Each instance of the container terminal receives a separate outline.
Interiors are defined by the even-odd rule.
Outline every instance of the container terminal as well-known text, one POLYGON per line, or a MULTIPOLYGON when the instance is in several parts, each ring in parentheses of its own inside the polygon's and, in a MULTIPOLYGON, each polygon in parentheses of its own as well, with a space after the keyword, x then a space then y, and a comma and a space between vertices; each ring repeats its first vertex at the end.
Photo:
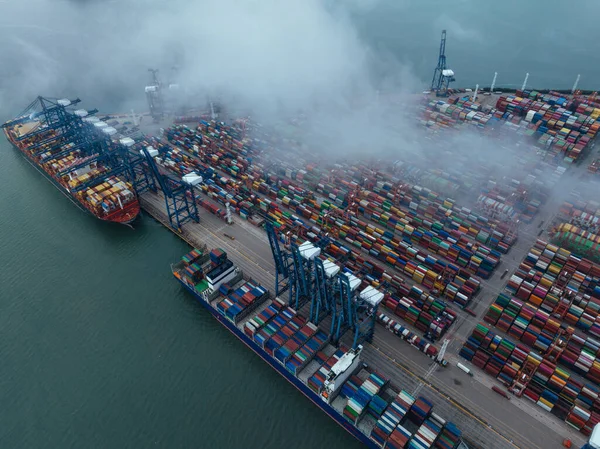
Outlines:
MULTIPOLYGON (((600 419, 597 413, 600 375, 596 322, 600 305, 600 268, 597 249, 599 205, 579 192, 558 200, 553 193, 565 178, 593 183, 594 172, 584 161, 597 159, 595 143, 600 107, 595 95, 522 90, 481 96, 448 88, 455 75, 445 67, 442 47, 431 90, 406 109, 434 147, 448 135, 465 129, 496 140, 504 155, 521 163, 511 176, 496 176, 493 164, 455 172, 416 154, 404 160, 325 161, 301 143, 302 118, 273 131, 245 119, 217 119, 214 108, 180 117, 164 114, 159 81, 146 88, 151 113, 140 117, 118 114, 97 118, 96 111, 74 110, 75 101, 40 98, 15 119, 3 126, 8 139, 27 157, 41 147, 51 158, 72 157, 75 167, 100 163, 109 170, 83 182, 87 201, 96 200, 105 211, 116 197, 92 189, 119 175, 145 211, 195 248, 172 268, 174 276, 227 328, 351 434, 370 447, 552 448, 566 444, 581 448, 600 419), (103 151, 91 143, 101 139, 103 151)), ((456 161, 473 156, 449 149, 456 161)))

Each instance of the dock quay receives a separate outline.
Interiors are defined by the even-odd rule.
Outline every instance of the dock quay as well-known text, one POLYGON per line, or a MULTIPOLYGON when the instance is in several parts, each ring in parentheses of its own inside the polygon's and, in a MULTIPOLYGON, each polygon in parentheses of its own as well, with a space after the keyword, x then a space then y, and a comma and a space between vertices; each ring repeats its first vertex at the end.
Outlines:
MULTIPOLYGON (((510 403, 494 394, 490 387, 494 383, 483 373, 468 379, 455 365, 459 358, 449 353, 453 347, 455 355, 477 320, 462 314, 456 324, 451 344, 446 356, 451 362, 449 367, 443 369, 435 362, 406 343, 380 325, 376 327, 373 342, 364 344, 363 358, 367 364, 389 375, 397 387, 426 396, 448 419, 453 421, 463 432, 464 440, 474 448, 539 448, 558 447, 567 435, 576 444, 584 441, 583 436, 570 429, 558 420, 537 410, 534 405, 522 400, 514 400, 510 403)), ((179 232, 169 226, 162 195, 148 192, 141 196, 141 204, 144 212, 151 216, 193 247, 222 247, 247 276, 265 286, 274 286, 274 268, 268 244, 246 229, 251 224, 239 219, 232 225, 228 225, 218 218, 207 213, 203 214, 200 223, 185 223, 179 232), (224 232, 235 237, 233 241, 224 236, 224 232)), ((480 318, 486 311, 488 307, 478 307, 480 318)), ((526 251, 527 243, 518 244, 522 252, 526 251)), ((497 283, 502 283, 497 272, 498 278, 497 283)))

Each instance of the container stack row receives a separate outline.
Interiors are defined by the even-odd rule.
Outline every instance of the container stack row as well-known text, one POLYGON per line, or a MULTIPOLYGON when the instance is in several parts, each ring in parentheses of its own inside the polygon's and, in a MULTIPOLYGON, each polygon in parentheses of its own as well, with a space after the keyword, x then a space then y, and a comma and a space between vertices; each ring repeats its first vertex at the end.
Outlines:
POLYGON ((421 293, 421 290, 413 286, 409 291, 407 288, 400 288, 393 294, 389 295, 384 298, 383 305, 390 311, 425 334, 429 334, 432 338, 437 339, 441 338, 450 328, 456 319, 456 313, 452 310, 442 301, 429 294, 421 293))
POLYGON ((563 321, 595 336, 600 336, 597 321, 600 308, 600 266, 588 260, 578 257, 564 248, 538 240, 507 284, 507 291, 518 299, 528 302, 551 314, 566 309, 563 313, 563 321))
MULTIPOLYGON (((546 353, 555 341, 560 329, 568 329, 558 319, 530 304, 524 304, 520 301, 501 293, 488 311, 483 320, 495 326, 510 336, 519 340, 538 351, 546 353)), ((559 363, 577 373, 596 383, 600 383, 600 362, 598 358, 600 354, 600 342, 594 338, 577 333, 573 334, 572 326, 566 347, 558 359, 559 363)))
POLYGON ((450 422, 446 422, 440 434, 433 447, 437 449, 454 449, 459 445, 462 433, 454 424, 450 422))
MULTIPOLYGON (((415 282, 430 290, 436 290, 446 298, 460 305, 466 305, 479 290, 481 282, 462 269, 451 264, 445 265, 440 263, 430 256, 426 256, 405 243, 400 243, 396 252, 386 246, 380 247, 376 244, 369 250, 369 254, 373 257, 392 267, 415 282), (447 284, 443 282, 444 277, 451 281, 447 284)), ((348 254, 351 250, 343 244, 331 250, 336 254, 348 254)))
MULTIPOLYGON (((262 286, 254 284, 250 282, 246 282, 234 291, 220 292, 223 294, 228 294, 226 298, 217 303, 217 310, 228 319, 236 324, 254 310, 268 298, 268 290, 262 286)), ((225 286, 226 284, 221 285, 225 286)))
POLYGON ((567 217, 569 223, 582 228, 595 234, 600 233, 600 203, 593 201, 585 201, 574 199, 573 200, 565 201, 559 209, 560 213, 567 217))
POLYGON ((265 344, 291 320, 296 316, 296 312, 292 309, 287 307, 279 311, 259 330, 253 336, 254 340, 260 347, 265 348, 265 344))
POLYGON ((353 396, 348 398, 348 402, 343 411, 344 417, 355 425, 366 411, 370 403, 376 395, 380 392, 383 387, 387 384, 388 380, 376 373, 371 373, 370 375, 355 392, 353 396))
POLYGON ((320 394, 324 386, 325 380, 331 369, 343 355, 347 352, 347 348, 341 347, 330 357, 323 364, 308 380, 307 384, 311 390, 317 394, 320 394))
POLYGON ((480 111, 481 106, 466 99, 462 98, 457 98, 454 102, 434 101, 429 102, 424 109, 421 124, 433 130, 455 128, 460 125, 472 126, 478 128, 485 128, 493 117, 490 113, 485 113, 480 111))
POLYGON ((483 244, 502 253, 507 253, 514 241, 509 238, 505 225, 499 221, 482 216, 470 209, 456 205, 454 200, 442 196, 430 189, 414 185, 405 187, 399 194, 400 205, 407 207, 427 219, 435 219, 444 225, 444 229, 454 237, 464 236, 483 244))
POLYGON ((415 399, 405 391, 403 389, 387 408, 382 416, 378 421, 371 434, 371 438, 382 447, 396 447, 403 448, 409 440, 411 434, 400 425, 415 399), (399 425, 401 428, 392 440, 390 444, 386 446, 386 442, 398 427, 399 425))
MULTIPOLYGON (((445 265, 430 256, 426 256, 403 242, 398 245, 398 253, 390 248, 376 243, 368 250, 370 256, 382 261, 428 289, 436 289, 446 298, 462 306, 466 305, 476 295, 480 288, 480 281, 470 275, 462 269, 451 264, 445 265), (444 275, 451 279, 448 284, 442 282, 444 275)), ((356 263, 359 269, 365 265, 365 259, 349 247, 334 239, 326 249, 334 258, 342 258, 356 263)), ((384 278, 387 273, 380 267, 370 262, 372 274, 378 274, 380 278, 384 278)), ((347 235, 344 241, 354 243, 347 235)), ((388 277, 393 276, 389 273, 388 277)))
POLYGON ((478 324, 474 329, 472 334, 466 341, 459 354, 464 358, 508 386, 525 386, 523 396, 537 404, 537 405, 585 433, 595 417, 595 411, 600 409, 600 403, 599 399, 600 389, 594 384, 582 382, 574 378, 565 370, 545 359, 535 351, 522 344, 516 344, 508 339, 496 334, 483 324, 478 324), (527 385, 520 384, 518 375, 526 362, 535 367, 534 374, 527 385), (587 419, 575 426, 575 416, 587 413, 587 419))
POLYGON ((329 340, 328 335, 321 331, 318 331, 315 335, 308 340, 303 346, 298 349, 290 356, 289 356, 285 362, 286 369, 296 376, 308 363, 314 359, 319 359, 321 365, 326 361, 319 356, 319 355, 322 348, 326 345, 329 340))
MULTIPOLYGON (((365 217, 378 224, 384 226, 385 229, 378 229, 373 225, 356 220, 357 227, 364 230, 372 235, 376 233, 388 239, 388 244, 400 240, 409 244, 417 244, 430 252, 441 256, 467 270, 470 274, 488 277, 497 265, 500 254, 478 242, 474 242, 462 237, 456 232, 458 238, 451 233, 452 229, 441 222, 428 219, 418 215, 413 210, 393 206, 390 200, 384 199, 378 195, 363 191, 363 197, 369 198, 361 200, 359 210, 365 217), (375 210, 375 205, 382 209, 386 212, 380 213, 375 210)), ((485 233, 479 234, 482 239, 488 240, 490 235, 485 233)))
POLYGON ((357 375, 352 375, 343 385, 340 391, 339 396, 348 400, 352 398, 356 393, 361 386, 363 382, 357 375))
POLYGON ((274 356, 275 351, 279 348, 286 342, 305 325, 306 319, 300 315, 296 314, 279 329, 265 341, 263 347, 270 355, 274 356))
POLYGON ((276 349, 274 351, 274 357, 283 364, 291 357, 293 353, 301 347, 313 336, 317 333, 317 326, 312 323, 308 322, 301 327, 276 349))
POLYGON ((549 94, 543 95, 537 94, 533 96, 520 97, 516 95, 504 96, 500 97, 496 106, 500 112, 522 118, 528 125, 529 134, 538 139, 538 144, 547 147, 553 146, 570 161, 576 161, 589 143, 596 135, 600 126, 598 119, 600 115, 600 109, 594 108, 578 107, 574 113, 571 102, 563 97, 559 97, 549 94))
POLYGON ((423 397, 419 397, 412 405, 407 417, 410 421, 419 426, 428 418, 430 414, 433 407, 432 403, 423 397))
POLYGON ((446 421, 439 417, 433 412, 430 417, 423 422, 412 439, 410 444, 408 447, 411 449, 427 449, 433 447, 434 443, 438 438, 446 421))
POLYGON ((77 195, 85 199, 90 206, 95 209, 101 208, 106 213, 126 205, 135 199, 133 186, 128 182, 123 181, 113 175, 101 183, 82 191, 78 192, 77 195))
MULTIPOLYGON (((272 303, 268 305, 265 309, 246 322, 244 326, 244 333, 254 339, 254 336, 268 324, 270 320, 281 312, 287 309, 284 303, 277 297, 272 303)), ((288 313, 292 314, 294 310, 289 309, 288 313)))
POLYGON ((188 266, 199 261, 203 258, 204 254, 201 250, 197 249, 193 249, 193 250, 183 256, 181 260, 184 265, 184 266, 188 266))

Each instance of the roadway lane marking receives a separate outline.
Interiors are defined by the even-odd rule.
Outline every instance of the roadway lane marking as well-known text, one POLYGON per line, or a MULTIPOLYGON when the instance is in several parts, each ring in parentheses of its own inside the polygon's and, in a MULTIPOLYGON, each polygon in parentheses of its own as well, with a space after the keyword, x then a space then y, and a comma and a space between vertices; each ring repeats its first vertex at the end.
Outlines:
MULTIPOLYGON (((425 385, 449 401, 449 402, 475 421, 489 429, 498 436, 515 448, 520 449, 514 442, 496 430, 487 423, 479 418, 453 399, 445 394, 437 387, 428 382, 424 381, 417 375, 413 373, 375 345, 370 345, 394 365, 401 369, 405 373, 415 379, 423 385, 425 385)), ((473 404, 474 408, 480 408, 465 396, 441 380, 436 378, 437 383, 438 382, 457 396, 473 404)), ((542 449, 522 435, 517 434, 527 445, 527 449, 542 449)), ((505 427, 510 431, 510 427, 502 422, 485 410, 480 410, 491 416, 492 420, 497 421, 500 427, 505 427)), ((405 355, 399 354, 402 359, 405 359, 405 355)), ((385 346, 391 347, 385 342, 383 342, 385 346)))

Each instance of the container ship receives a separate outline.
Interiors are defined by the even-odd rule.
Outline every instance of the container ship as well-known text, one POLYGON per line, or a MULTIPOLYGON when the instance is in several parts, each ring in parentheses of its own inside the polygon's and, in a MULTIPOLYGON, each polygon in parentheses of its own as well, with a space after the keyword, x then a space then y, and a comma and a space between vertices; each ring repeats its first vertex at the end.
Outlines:
POLYGON ((139 216, 140 208, 138 198, 132 185, 119 175, 125 172, 123 162, 119 161, 116 143, 112 142, 111 137, 117 134, 117 130, 93 115, 97 110, 90 111, 72 108, 81 100, 51 100, 39 97, 20 116, 2 125, 3 132, 12 145, 24 155, 26 159, 79 208, 103 221, 125 224, 130 224, 139 216))
POLYGON ((385 374, 374 371, 361 361, 362 345, 349 348, 342 345, 334 346, 328 332, 308 320, 280 298, 271 299, 268 290, 252 281, 245 280, 242 273, 220 248, 209 252, 205 248, 192 250, 171 268, 176 279, 226 328, 349 433, 370 448, 413 449, 435 448, 440 449, 467 448, 461 439, 461 430, 432 411, 433 405, 424 397, 414 397, 406 391, 391 385, 385 374))

